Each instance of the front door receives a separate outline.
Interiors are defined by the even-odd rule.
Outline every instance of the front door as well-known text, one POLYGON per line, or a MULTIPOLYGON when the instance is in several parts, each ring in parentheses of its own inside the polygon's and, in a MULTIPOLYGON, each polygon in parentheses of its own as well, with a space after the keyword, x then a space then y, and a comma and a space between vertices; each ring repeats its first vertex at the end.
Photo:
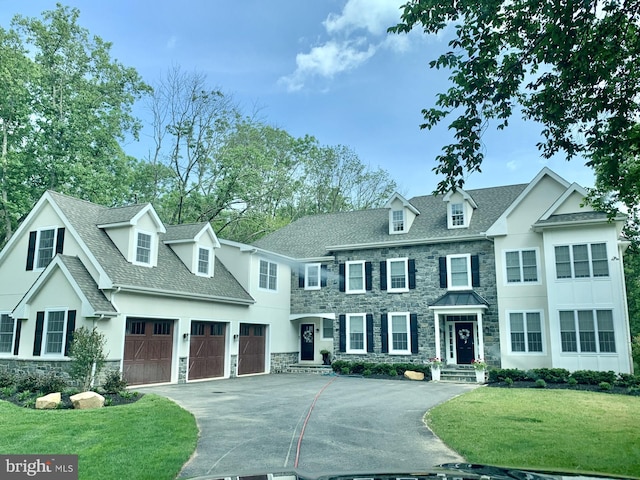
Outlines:
POLYGON ((315 324, 301 324, 301 339, 300 360, 314 361, 314 332, 315 324))
POLYGON ((456 352, 458 364, 471 364, 475 357, 473 327, 473 323, 455 323, 456 352))

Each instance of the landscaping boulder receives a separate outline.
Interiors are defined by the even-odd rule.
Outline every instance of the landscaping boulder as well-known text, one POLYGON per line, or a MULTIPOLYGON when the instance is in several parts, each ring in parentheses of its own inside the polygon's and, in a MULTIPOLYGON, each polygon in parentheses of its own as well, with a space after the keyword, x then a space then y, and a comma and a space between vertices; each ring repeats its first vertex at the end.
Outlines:
POLYGON ((42 397, 37 398, 35 406, 36 409, 56 409, 61 402, 61 392, 51 393, 42 397))
POLYGON ((424 379, 424 373, 415 371, 406 370, 404 374, 404 377, 410 380, 423 381, 424 379))
POLYGON ((87 391, 71 396, 70 399, 73 405, 74 409, 89 409, 100 408, 104 406, 105 398, 101 395, 95 392, 91 391, 87 391))

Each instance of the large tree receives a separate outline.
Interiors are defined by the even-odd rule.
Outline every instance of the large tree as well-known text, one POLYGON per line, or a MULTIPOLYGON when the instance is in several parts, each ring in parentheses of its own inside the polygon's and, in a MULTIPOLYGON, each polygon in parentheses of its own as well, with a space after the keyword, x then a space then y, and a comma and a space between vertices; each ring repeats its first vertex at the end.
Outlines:
POLYGON ((640 139, 640 0, 448 0, 411 0, 402 7, 401 23, 388 29, 394 33, 408 32, 417 26, 429 34, 452 33, 448 51, 429 63, 432 68, 445 68, 451 71, 451 87, 436 96, 435 107, 423 109, 424 122, 421 128, 430 128, 447 119, 454 134, 454 142, 445 146, 437 159, 436 172, 445 176, 437 186, 440 193, 463 185, 465 172, 479 171, 483 160, 481 138, 489 120, 495 120, 497 128, 505 128, 514 113, 521 112, 523 117, 541 123, 543 139, 538 145, 545 158, 560 152, 568 159, 583 158, 597 173, 597 194, 610 205, 619 200, 624 202, 633 214, 640 200, 638 154, 640 139))
POLYGON ((137 162, 124 154, 120 144, 129 135, 137 136, 140 125, 132 113, 133 103, 150 90, 134 69, 126 67, 110 57, 111 44, 91 34, 78 23, 79 10, 57 5, 55 10, 43 12, 41 18, 14 17, 10 31, 0 31, 0 72, 3 90, 0 117, 3 129, 2 172, 2 232, 7 240, 19 218, 46 189, 53 189, 95 202, 111 205, 131 200, 130 184, 137 162))

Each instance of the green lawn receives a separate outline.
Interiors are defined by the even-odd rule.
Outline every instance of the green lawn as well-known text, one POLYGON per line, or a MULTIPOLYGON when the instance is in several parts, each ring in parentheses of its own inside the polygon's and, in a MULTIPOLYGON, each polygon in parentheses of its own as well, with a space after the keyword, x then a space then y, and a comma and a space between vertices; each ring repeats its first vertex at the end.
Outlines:
POLYGON ((109 407, 93 410, 37 410, 22 408, 0 400, 0 423, 4 426, 0 440, 0 451, 4 454, 79 454, 79 478, 89 480, 125 478, 140 479, 174 479, 195 449, 198 433, 196 422, 192 415, 169 400, 152 394, 147 394, 133 404, 109 407))
POLYGON ((431 410, 427 415, 428 426, 448 445, 470 462, 504 466, 606 473, 640 477, 640 397, 562 390, 481 388, 454 399, 431 410))

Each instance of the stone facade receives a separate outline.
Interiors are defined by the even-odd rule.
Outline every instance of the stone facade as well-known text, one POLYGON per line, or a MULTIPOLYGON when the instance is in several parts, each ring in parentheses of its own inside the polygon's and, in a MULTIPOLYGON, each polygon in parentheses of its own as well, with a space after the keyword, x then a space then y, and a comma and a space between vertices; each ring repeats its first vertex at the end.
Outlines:
MULTIPOLYGON (((70 360, 64 360, 54 361, 46 359, 29 360, 15 359, 0 359, 0 371, 8 372, 17 375, 24 375, 28 374, 35 375, 47 375, 51 374, 60 375, 70 387, 81 387, 80 383, 72 379, 69 374, 70 360)), ((113 360, 111 361, 106 361, 104 366, 96 382, 98 385, 102 384, 108 372, 112 370, 120 371, 120 360, 113 360)))
MULTIPOLYGON (((336 319, 342 314, 367 312, 374 315, 374 353, 356 355, 339 352, 339 325, 337 319, 334 325, 334 359, 341 360, 398 363, 423 363, 435 355, 434 313, 428 308, 448 290, 439 286, 439 258, 457 254, 478 255, 480 267, 480 286, 472 288, 490 304, 483 317, 483 330, 486 361, 494 365, 500 365, 499 327, 497 303, 495 260, 493 244, 485 240, 468 241, 335 252, 335 261, 327 267, 327 287, 319 290, 306 290, 298 287, 298 272, 292 273, 291 314, 333 313, 336 319), (381 314, 390 312, 409 312, 417 314, 419 353, 410 355, 393 355, 381 352, 381 314), (416 288, 403 293, 393 293, 380 289, 380 261, 395 258, 407 258, 416 260, 416 288), (339 291, 339 264, 349 261, 372 261, 372 290, 362 294, 349 294, 339 291)), ((444 325, 440 324, 441 353, 445 351, 444 325)))
POLYGON ((270 373, 284 373, 288 371, 289 365, 298 363, 299 352, 291 352, 289 353, 271 353, 271 366, 270 373))

